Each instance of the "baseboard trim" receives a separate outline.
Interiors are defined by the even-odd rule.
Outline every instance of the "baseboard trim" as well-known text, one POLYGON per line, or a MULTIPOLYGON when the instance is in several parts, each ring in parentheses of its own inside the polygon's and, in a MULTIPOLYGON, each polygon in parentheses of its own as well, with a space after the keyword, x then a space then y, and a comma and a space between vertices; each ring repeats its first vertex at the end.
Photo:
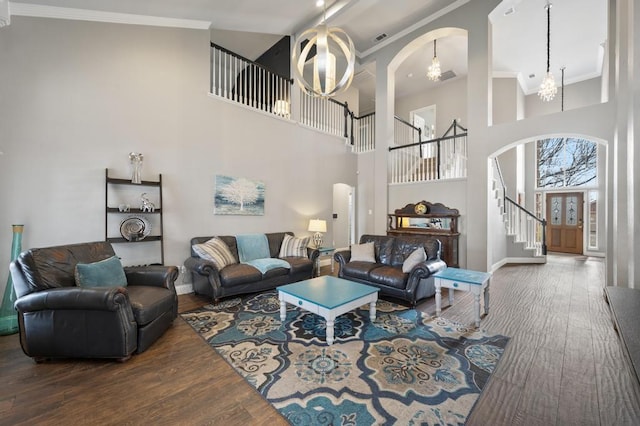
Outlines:
POLYGON ((501 260, 492 265, 491 272, 495 272, 497 270, 501 267, 507 264, 546 264, 546 256, 540 256, 538 257, 508 257, 501 260))
POLYGON ((193 293, 193 286, 190 284, 183 284, 179 285, 175 285, 177 295, 178 294, 179 295, 193 293))

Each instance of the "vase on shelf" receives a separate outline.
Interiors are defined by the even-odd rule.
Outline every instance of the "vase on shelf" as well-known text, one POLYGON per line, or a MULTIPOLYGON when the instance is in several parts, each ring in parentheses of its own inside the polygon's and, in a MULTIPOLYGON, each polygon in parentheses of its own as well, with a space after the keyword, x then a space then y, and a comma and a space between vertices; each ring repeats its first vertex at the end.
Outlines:
MULTIPOLYGON (((18 318, 14 306, 16 296, 10 272, 5 289, 2 303, 0 306, 0 335, 6 335, 13 334, 18 332, 18 318)), ((21 251, 22 237, 24 225, 12 225, 13 235, 11 253, 11 261, 16 260, 21 251)))
POLYGON ((132 177, 131 181, 135 184, 141 184, 142 180, 141 179, 141 174, 143 162, 143 154, 139 153, 131 152, 129 155, 132 171, 132 177))

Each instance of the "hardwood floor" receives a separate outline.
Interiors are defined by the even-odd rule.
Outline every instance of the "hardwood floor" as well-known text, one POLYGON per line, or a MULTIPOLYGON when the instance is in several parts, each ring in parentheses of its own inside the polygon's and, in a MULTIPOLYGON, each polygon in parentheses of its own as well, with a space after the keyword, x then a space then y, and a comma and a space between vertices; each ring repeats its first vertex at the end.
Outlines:
MULTIPOLYGON (((469 425, 640 425, 640 386, 632 373, 612 324, 602 291, 605 262, 601 259, 571 256, 549 255, 547 265, 504 266, 494 274, 491 284, 490 314, 482 319, 481 328, 510 336, 511 340, 501 361, 468 420, 469 425)), ((222 424, 231 425, 286 425, 286 421, 182 320, 178 318, 171 329, 148 350, 124 363, 87 360, 60 360, 36 364, 21 352, 17 335, 0 337, 0 425, 30 424, 101 425, 119 424, 190 425, 222 424)), ((447 308, 448 298, 443 296, 443 317, 468 324, 473 321, 472 298, 467 293, 456 293, 455 304, 447 308)), ((181 312, 206 304, 207 300, 194 295, 184 295, 179 298, 181 312)), ((418 307, 432 315, 435 311, 435 299, 429 298, 418 307)))

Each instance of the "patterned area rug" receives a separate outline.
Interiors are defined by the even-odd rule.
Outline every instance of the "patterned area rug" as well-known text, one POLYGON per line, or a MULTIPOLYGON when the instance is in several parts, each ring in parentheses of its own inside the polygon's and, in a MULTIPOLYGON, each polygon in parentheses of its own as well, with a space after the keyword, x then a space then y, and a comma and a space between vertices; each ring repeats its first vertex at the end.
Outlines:
POLYGON ((280 322, 278 292, 272 291, 230 300, 182 314, 183 318, 286 418, 292 425, 365 425, 404 424, 408 425, 463 424, 504 351, 509 338, 499 335, 491 335, 440 319, 431 318, 415 310, 378 299, 376 322, 370 323, 368 305, 337 318, 335 322, 335 344, 327 346, 325 340, 325 320, 288 304, 286 323, 280 322))

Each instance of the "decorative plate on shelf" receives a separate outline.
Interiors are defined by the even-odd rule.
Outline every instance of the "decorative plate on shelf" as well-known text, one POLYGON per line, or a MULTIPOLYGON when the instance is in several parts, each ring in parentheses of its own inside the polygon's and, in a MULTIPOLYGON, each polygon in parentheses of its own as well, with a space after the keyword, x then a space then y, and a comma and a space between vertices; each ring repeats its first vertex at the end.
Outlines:
POLYGON ((130 216, 122 221, 120 227, 120 232, 123 237, 124 238, 129 241, 140 241, 150 234, 151 230, 151 227, 147 219, 137 216, 130 216))
POLYGON ((425 204, 420 203, 415 205, 414 210, 416 214, 424 214, 427 212, 427 208, 425 204))

